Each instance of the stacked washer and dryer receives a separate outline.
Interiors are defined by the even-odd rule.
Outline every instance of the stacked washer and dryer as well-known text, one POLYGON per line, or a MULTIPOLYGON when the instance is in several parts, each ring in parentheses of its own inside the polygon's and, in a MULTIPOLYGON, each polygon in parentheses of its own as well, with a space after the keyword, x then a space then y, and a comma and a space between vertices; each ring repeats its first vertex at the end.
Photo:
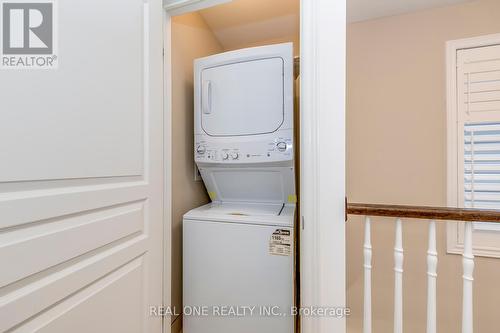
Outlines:
POLYGON ((194 123, 195 141, 195 160, 212 202, 185 214, 183 224, 183 295, 185 308, 190 310, 183 316, 183 333, 294 333, 294 318, 290 314, 294 301, 294 219, 296 198, 294 165, 293 90, 293 48, 291 43, 286 43, 233 51, 195 60, 195 119, 194 123))

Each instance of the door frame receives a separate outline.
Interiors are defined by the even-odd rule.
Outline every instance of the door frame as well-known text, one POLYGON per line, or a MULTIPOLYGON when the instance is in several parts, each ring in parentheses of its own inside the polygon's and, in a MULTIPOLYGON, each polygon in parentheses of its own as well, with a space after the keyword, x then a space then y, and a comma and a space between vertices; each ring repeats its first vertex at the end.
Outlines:
MULTIPOLYGON (((171 42, 171 15, 165 10, 163 10, 163 55, 164 67, 163 71, 164 101, 164 167, 164 209, 163 213, 164 229, 163 238, 164 236, 163 257, 163 298, 162 305, 165 307, 171 306, 172 268, 172 205, 172 123, 172 97, 171 42)), ((171 333, 171 315, 169 314, 162 317, 162 333, 171 333)))
MULTIPOLYGON (((301 184, 300 202, 301 214, 301 295, 302 307, 345 307, 345 273, 346 269, 345 256, 345 104, 346 48, 346 0, 301 0, 301 93, 301 122, 300 126, 301 148, 300 174, 301 184)), ((306 317, 301 319, 302 333, 346 332, 345 318, 319 317, 320 318, 306 317)))
MULTIPOLYGON (((301 114, 300 136, 301 154, 300 169, 301 189, 300 204, 301 216, 301 307, 345 307, 345 270, 345 98, 346 46, 346 0, 333 1, 329 0, 301 0, 301 114)), ((210 7, 231 0, 164 0, 164 33, 165 143, 165 198, 172 198, 172 121, 171 68, 172 62, 171 21, 172 17, 210 7)), ((346 332, 345 318, 319 317, 302 317, 301 322, 302 333, 346 332)), ((170 253, 171 237, 169 230, 171 226, 171 201, 167 199, 164 206, 165 234, 165 254, 170 253)), ((171 269, 171 259, 169 255, 165 255, 164 265, 165 281, 170 283, 171 269)), ((164 305, 168 306, 171 301, 171 285, 164 285, 164 305)), ((170 333, 170 318, 166 316, 164 322, 164 333, 170 333)))

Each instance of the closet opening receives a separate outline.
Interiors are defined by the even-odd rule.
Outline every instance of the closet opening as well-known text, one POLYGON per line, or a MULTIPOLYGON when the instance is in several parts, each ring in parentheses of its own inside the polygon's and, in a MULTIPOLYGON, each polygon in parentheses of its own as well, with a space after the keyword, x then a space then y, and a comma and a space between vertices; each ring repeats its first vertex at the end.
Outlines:
MULTIPOLYGON (((293 305, 298 306, 300 301, 298 290, 300 284, 298 266, 299 232, 298 223, 300 190, 299 186, 300 162, 299 114, 300 62, 300 0, 236 0, 209 8, 172 17, 170 33, 171 43, 171 143, 171 177, 171 306, 178 314, 171 317, 172 332, 176 333, 182 331, 183 315, 183 308, 188 305, 183 298, 183 267, 185 256, 183 252, 183 218, 185 214, 196 208, 218 200, 214 191, 208 190, 195 162, 198 147, 195 138, 195 103, 196 89, 194 60, 228 52, 251 48, 287 43, 291 43, 292 51, 293 111, 292 118, 294 163, 292 173, 294 190, 283 194, 284 198, 283 207, 295 203, 294 227, 290 236, 293 249, 290 254, 293 259, 293 305)), ((225 206, 217 210, 242 219, 255 214, 255 202, 245 206, 225 206)), ((235 178, 228 178, 215 186, 222 191, 222 185, 231 191, 239 178, 243 183, 246 177, 244 173, 233 172, 235 178)), ((282 207, 274 213, 274 203, 266 207, 267 214, 283 214, 287 211, 282 207)), ((212 128, 217 135, 222 130, 219 123, 215 122, 212 128)), ((271 192, 274 188, 273 179, 265 182, 271 192)), ((222 160, 225 151, 216 151, 222 160)), ((294 317, 295 332, 300 331, 294 317)), ((226 248, 228 256, 231 252, 232 248, 226 248)), ((265 251, 269 251, 270 246, 267 242, 265 251)), ((263 197, 269 192, 263 188, 263 197)), ((229 161, 232 151, 227 151, 229 161)), ((259 189, 255 189, 256 195, 260 195, 259 189)), ((215 172, 211 176, 215 177, 219 174, 215 172)), ((255 167, 252 172, 259 173, 255 167)), ((274 230, 281 229, 273 226, 274 230)))

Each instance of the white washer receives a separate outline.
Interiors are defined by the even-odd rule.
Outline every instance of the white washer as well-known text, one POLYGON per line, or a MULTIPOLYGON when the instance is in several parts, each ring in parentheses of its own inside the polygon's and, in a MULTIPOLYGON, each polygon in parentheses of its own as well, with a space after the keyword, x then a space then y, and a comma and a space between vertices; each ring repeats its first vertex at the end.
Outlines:
POLYGON ((195 60, 195 129, 195 159, 212 203, 190 211, 183 218, 183 293, 185 310, 183 318, 183 333, 294 333, 294 318, 290 313, 294 298, 294 257, 293 248, 295 200, 293 109, 293 51, 291 43, 287 43, 233 51, 195 60), (230 317, 221 312, 225 306, 228 311, 240 311, 246 307, 247 312, 240 316, 230 317), (196 316, 185 311, 209 311, 196 316))
POLYGON ((294 333, 294 318, 290 313, 294 298, 293 267, 293 227, 295 207, 272 204, 226 204, 212 203, 193 210, 185 215, 183 225, 184 305, 189 307, 188 312, 205 307, 206 315, 184 315, 183 320, 183 332, 188 333, 294 333), (241 311, 235 316, 224 316, 221 306, 228 306, 227 311, 241 311), (273 239, 277 234, 281 240, 276 243, 273 239), (253 311, 249 310, 244 307, 252 307, 253 311))

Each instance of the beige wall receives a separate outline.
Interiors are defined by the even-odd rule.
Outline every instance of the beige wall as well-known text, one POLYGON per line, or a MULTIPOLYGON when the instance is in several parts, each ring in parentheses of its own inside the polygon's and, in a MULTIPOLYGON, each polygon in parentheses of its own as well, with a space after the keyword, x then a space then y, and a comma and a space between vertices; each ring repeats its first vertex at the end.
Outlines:
POLYGON ((174 46, 172 50, 173 108, 172 124, 173 132, 173 156, 172 161, 173 167, 172 230, 172 305, 178 309, 182 309, 182 215, 193 208, 208 202, 209 200, 202 182, 194 182, 193 134, 193 59, 221 52, 222 48, 211 32, 202 18, 198 13, 193 13, 174 18, 172 26, 172 42, 174 46))
MULTIPOLYGON (((445 41, 500 32, 500 0, 482 0, 466 4, 352 24, 348 28, 347 174, 347 185, 349 200, 355 202, 433 205, 446 205, 446 174, 445 41)), ((408 220, 404 225, 405 270, 404 281, 404 332, 425 332, 425 313, 427 224, 408 220)), ((374 332, 392 332, 393 286, 393 246, 394 222, 374 218, 373 231, 374 267, 373 278, 374 332)), ((446 254, 445 226, 440 223, 438 230, 439 272, 438 283, 438 332, 459 332, 461 309, 461 260, 459 256, 446 254)), ((500 324, 497 301, 500 297, 500 259, 476 258, 474 299, 475 331, 483 333, 499 332, 500 324)), ((348 323, 351 332, 361 332, 362 304, 362 221, 358 218, 350 218, 347 231, 348 257, 348 301, 353 314, 348 323)))
POLYGON ((290 34, 290 35, 278 38, 258 41, 250 42, 243 42, 234 47, 230 48, 225 48, 225 51, 229 51, 244 48, 263 46, 273 44, 292 42, 293 44, 293 50, 294 56, 300 56, 300 46, 299 35, 294 35, 290 34))

